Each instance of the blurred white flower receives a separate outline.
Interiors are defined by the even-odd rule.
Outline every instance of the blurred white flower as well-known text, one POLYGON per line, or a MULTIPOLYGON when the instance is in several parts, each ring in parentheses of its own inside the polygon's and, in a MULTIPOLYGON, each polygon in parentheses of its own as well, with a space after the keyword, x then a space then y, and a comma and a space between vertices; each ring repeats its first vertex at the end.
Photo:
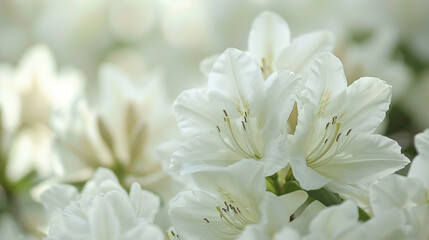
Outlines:
POLYGON ((365 222, 358 221, 358 217, 359 217, 357 205, 350 200, 348 200, 340 205, 332 206, 321 211, 311 222, 308 227, 308 233, 303 237, 297 239, 310 240, 322 239, 331 240, 350 240, 369 239, 374 240, 407 239, 406 234, 405 221, 400 212, 396 211, 380 216, 371 219, 365 222))
POLYGON ((381 80, 373 78, 361 78, 348 87, 341 62, 330 53, 324 53, 316 60, 306 84, 306 88, 298 95, 298 123, 295 134, 290 138, 293 143, 291 165, 294 175, 304 189, 311 190, 326 186, 333 191, 344 194, 352 192, 405 166, 410 161, 401 152, 400 146, 393 140, 373 133, 383 119, 390 103, 391 93, 391 87, 381 80))
POLYGON ((226 166, 244 159, 256 159, 264 162, 264 174, 268 177, 287 165, 287 150, 285 134, 287 130, 286 122, 292 109, 295 99, 295 93, 301 81, 298 76, 288 71, 282 71, 271 75, 269 79, 264 80, 261 70, 257 67, 253 60, 243 52, 235 49, 228 49, 219 57, 210 73, 207 89, 194 89, 183 92, 175 101, 175 111, 179 127, 186 136, 193 137, 176 150, 172 157, 171 167, 182 174, 193 172, 206 167, 215 166, 226 166))
POLYGON ((270 192, 267 192, 263 172, 263 165, 259 162, 252 160, 244 160, 225 168, 216 168, 191 174, 196 190, 182 192, 170 202, 170 208, 169 213, 172 223, 181 239, 226 239, 237 239, 248 228, 252 226, 263 229, 268 232, 277 232, 290 221, 290 217, 307 199, 307 194, 303 191, 297 191, 281 196, 277 196, 270 192))
POLYGON ((50 127, 50 120, 53 114, 69 107, 74 99, 83 93, 85 84, 82 74, 76 70, 69 68, 64 68, 57 73, 56 66, 52 54, 46 46, 38 45, 28 50, 15 70, 8 66, 4 65, 1 68, 0 78, 2 89, 2 97, 0 98, 4 120, 5 127, 10 130, 14 128, 14 137, 9 147, 8 157, 7 173, 10 179, 16 182, 35 168, 41 176, 47 176, 52 173, 53 169, 52 163, 49 160, 50 146, 50 139, 53 133, 50 127), (26 148, 26 152, 21 150, 26 148))
POLYGON ((387 28, 375 29, 374 32, 368 39, 361 43, 343 43, 336 52, 338 54, 344 65, 346 75, 350 84, 361 76, 370 76, 375 75, 386 81, 390 85, 392 85, 392 102, 394 103, 401 99, 408 91, 409 86, 413 83, 412 78, 412 73, 409 67, 400 59, 392 59, 398 43, 398 34, 395 29, 387 28))
MULTIPOLYGON (((274 72, 281 70, 288 70, 297 73, 301 73, 305 78, 312 63, 319 54, 325 51, 332 51, 334 46, 334 39, 333 35, 327 32, 317 32, 304 35, 300 37, 296 38, 291 41, 290 31, 287 22, 278 15, 271 12, 262 12, 253 22, 248 41, 248 53, 254 60, 262 71, 265 79, 269 77, 274 72)), ((212 67, 215 59, 211 57, 202 62, 201 68, 204 73, 208 74, 212 67)))
POLYGON ((174 194, 174 184, 169 176, 162 168, 161 159, 157 156, 156 149, 159 144, 167 140, 172 140, 176 138, 175 124, 171 109, 168 105, 161 80, 157 74, 148 74, 142 79, 133 80, 118 70, 109 66, 104 66, 100 72, 99 93, 91 106, 84 100, 78 102, 72 112, 58 117, 55 121, 57 136, 55 140, 56 151, 62 166, 61 175, 70 181, 85 180, 100 166, 112 169, 118 176, 121 182, 127 186, 134 182, 140 183, 145 189, 149 189, 165 196, 174 194))
POLYGON ((81 193, 78 193, 76 188, 70 185, 54 185, 42 194, 42 202, 47 210, 50 212, 49 227, 47 239, 57 240, 74 239, 80 239, 103 240, 110 239, 114 240, 127 239, 127 240, 148 239, 160 240, 164 239, 162 231, 155 225, 152 224, 155 214, 158 210, 160 205, 160 199, 152 193, 141 189, 140 185, 136 183, 132 185, 129 195, 120 185, 113 172, 107 169, 99 168, 95 174, 92 180, 88 181, 81 193))
POLYGON ((0 214, 0 238, 3 239, 25 240, 33 240, 37 238, 28 235, 27 236, 14 220, 12 217, 6 214, 2 214, 1 216, 0 214))
POLYGON ((394 174, 383 179, 379 182, 372 185, 370 189, 370 194, 371 206, 375 216, 389 212, 393 209, 402 211, 408 224, 412 226, 412 233, 413 239, 427 239, 429 236, 429 230, 427 227, 429 224, 429 179, 428 175, 429 167, 429 129, 415 136, 415 143, 418 154, 413 160, 407 177, 394 174))

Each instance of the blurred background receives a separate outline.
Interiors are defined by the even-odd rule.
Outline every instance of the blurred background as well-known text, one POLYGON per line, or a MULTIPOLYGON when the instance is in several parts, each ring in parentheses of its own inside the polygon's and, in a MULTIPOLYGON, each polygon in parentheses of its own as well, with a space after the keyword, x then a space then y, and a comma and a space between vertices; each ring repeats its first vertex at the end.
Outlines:
MULTIPOLYGON (((109 119, 109 115, 104 115, 100 102, 107 101, 100 92, 105 91, 111 83, 105 79, 106 66, 137 82, 146 82, 150 79, 160 85, 143 94, 162 96, 163 107, 157 106, 157 112, 170 113, 172 102, 180 92, 191 87, 202 86, 206 83, 206 78, 200 71, 200 62, 207 57, 220 53, 230 47, 246 50, 249 31, 254 18, 263 11, 270 10, 280 15, 288 22, 293 38, 312 31, 327 30, 335 34, 336 44, 334 52, 343 62, 347 78, 351 82, 363 76, 371 76, 381 78, 393 86, 393 97, 388 116, 378 131, 398 141, 406 155, 411 158, 416 154, 413 144, 414 135, 429 127, 429 1, 423 0, 248 0, 0 0, 0 103, 1 107, 0 232, 18 233, 24 238, 41 237, 47 223, 38 200, 42 188, 50 182, 70 182, 70 176, 64 176, 64 169, 70 167, 57 158, 65 158, 64 141, 79 135, 75 132, 69 132, 68 118, 94 112, 109 119), (76 107, 76 99, 85 99, 85 107, 76 107)), ((164 134, 156 143, 179 139, 181 137, 164 134)), ((83 173, 79 173, 79 179, 71 181, 77 185, 84 180, 83 173)), ((174 129, 174 117, 168 115, 169 123, 174 129)), ((128 99, 127 92, 121 98, 128 99)), ((96 129, 104 129, 100 123, 96 129)), ((155 151, 156 146, 150 146, 151 150, 155 151)))

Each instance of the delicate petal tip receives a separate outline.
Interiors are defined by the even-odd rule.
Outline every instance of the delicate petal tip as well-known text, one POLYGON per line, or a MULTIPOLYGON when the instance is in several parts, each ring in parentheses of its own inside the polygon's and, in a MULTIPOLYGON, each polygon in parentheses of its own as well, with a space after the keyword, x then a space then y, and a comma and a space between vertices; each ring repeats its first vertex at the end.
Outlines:
POLYGON ((249 52, 261 66, 263 59, 269 63, 273 63, 280 53, 281 50, 286 46, 290 44, 290 32, 289 27, 287 23, 283 18, 276 14, 271 12, 261 12, 253 22, 249 36, 248 44, 249 52))

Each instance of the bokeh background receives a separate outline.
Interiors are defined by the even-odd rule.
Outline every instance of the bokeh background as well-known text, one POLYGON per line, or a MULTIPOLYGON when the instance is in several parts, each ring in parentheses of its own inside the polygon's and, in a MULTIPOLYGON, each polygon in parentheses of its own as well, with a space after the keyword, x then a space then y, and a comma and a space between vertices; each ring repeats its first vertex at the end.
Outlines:
MULTIPOLYGON (((414 135, 429 127, 429 0, 267 0, 0 0, 0 93, 2 128, 1 136, 0 195, 0 237, 3 232, 18 232, 24 236, 28 233, 37 238, 43 236, 46 218, 38 201, 39 193, 48 182, 65 181, 56 165, 52 152, 56 152, 52 141, 72 136, 66 130, 61 135, 54 116, 63 110, 68 101, 78 95, 83 95, 90 105, 99 102, 100 88, 106 89, 106 83, 100 80, 104 67, 109 66, 119 70, 129 78, 138 80, 150 78, 161 85, 165 105, 156 109, 162 112, 169 112, 176 96, 185 89, 205 85, 206 79, 199 69, 201 61, 230 47, 246 50, 249 31, 254 18, 263 11, 270 10, 280 15, 288 22, 293 38, 312 31, 326 30, 332 32, 336 39, 334 54, 343 61, 347 78, 351 82, 363 76, 379 77, 393 86, 393 99, 388 115, 379 132, 397 140, 402 147, 405 154, 411 158, 416 154, 413 144, 414 135), (26 80, 33 73, 44 80, 32 85, 26 80)), ((159 143, 179 138, 164 133, 159 143)))

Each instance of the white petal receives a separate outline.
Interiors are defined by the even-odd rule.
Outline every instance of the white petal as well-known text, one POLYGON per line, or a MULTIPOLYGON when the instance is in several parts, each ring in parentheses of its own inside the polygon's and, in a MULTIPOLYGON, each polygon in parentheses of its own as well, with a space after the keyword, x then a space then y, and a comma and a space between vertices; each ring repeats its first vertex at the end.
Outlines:
POLYGON ((413 160, 411 164, 411 166, 408 175, 409 178, 414 178, 418 179, 424 184, 425 188, 429 190, 429 173, 428 175, 429 169, 429 158, 425 158, 421 155, 417 155, 413 160))
POLYGON ((262 227, 258 225, 250 225, 252 226, 247 226, 241 234, 236 240, 270 240, 271 238, 267 235, 262 227))
POLYGON ((288 46, 282 50, 277 61, 277 70, 283 70, 287 69, 294 72, 304 74, 302 75, 307 76, 310 68, 315 59, 324 51, 331 52, 333 49, 335 40, 333 35, 329 32, 317 32, 313 33, 307 34, 293 40, 292 44, 288 46))
POLYGON ((420 133, 415 136, 415 145, 418 152, 421 155, 428 159, 429 159, 429 129, 427 129, 422 133, 420 133))
POLYGON ((356 205, 350 199, 340 205, 330 207, 325 209, 321 211, 315 219, 311 222, 310 227, 310 232, 315 233, 319 233, 328 238, 329 239, 335 239, 346 231, 350 230, 356 226, 358 222, 358 209, 356 205))
POLYGON ((292 228, 288 226, 287 226, 280 231, 281 232, 276 233, 274 237, 273 236, 273 240, 286 240, 284 239, 291 240, 300 240, 301 238, 300 234, 295 230, 292 228))
POLYGON ((120 239, 123 240, 165 240, 164 235, 160 228, 158 226, 150 224, 142 224, 138 226, 127 232, 122 235, 120 239))
MULTIPOLYGON (((293 108, 294 104, 296 100, 296 93, 298 88, 301 87, 301 77, 297 74, 295 74, 289 71, 280 71, 270 75, 270 77, 266 80, 265 85, 266 93, 264 103, 265 108, 263 110, 264 114, 266 118, 265 128, 275 128, 275 131, 279 131, 279 128, 286 126, 285 122, 286 122, 293 108)), ((284 129, 285 134, 286 133, 286 129, 284 129)))
POLYGON ((385 118, 385 114, 389 107, 391 98, 391 86, 379 79, 367 77, 366 78, 362 78, 352 83, 347 89, 347 98, 344 107, 344 113, 339 116, 339 121, 341 121, 343 129, 352 129, 359 132, 368 132, 373 133, 375 130, 385 118))
POLYGON ((79 195, 77 190, 74 186, 70 185, 62 184, 58 184, 51 186, 51 187, 42 193, 41 197, 41 201, 43 205, 48 212, 52 214, 52 210, 59 209, 63 210, 71 201, 76 200, 78 199, 78 195, 79 195))
MULTIPOLYGON (((128 228, 135 225, 136 223, 137 217, 131 202, 130 201, 128 195, 124 193, 115 191, 112 191, 102 195, 103 200, 107 202, 107 204, 112 207, 110 208, 113 210, 114 216, 119 222, 122 228, 128 228)), ((97 201, 94 201, 95 206, 97 203, 97 201)))
POLYGON ((160 201, 159 197, 152 193, 146 190, 142 190, 140 185, 137 183, 133 183, 131 187, 130 194, 130 200, 138 217, 144 218, 147 222, 153 222, 154 218, 160 207, 160 201))
POLYGON ((396 141, 380 135, 374 134, 352 134, 348 136, 350 138, 348 143, 344 149, 330 158, 327 163, 315 169, 319 173, 331 179, 334 179, 337 183, 348 184, 358 184, 369 183, 393 173, 403 167, 410 162, 401 152, 401 148, 396 141))
POLYGON ((219 193, 219 189, 225 192, 232 194, 244 202, 253 200, 256 204, 262 197, 262 195, 266 190, 265 178, 263 174, 263 165, 257 161, 248 159, 244 159, 228 167, 219 167, 197 172, 192 175, 194 181, 198 188, 216 195, 222 196, 222 193, 219 193))
POLYGON ((182 175, 188 174, 197 171, 215 166, 228 166, 242 159, 242 157, 228 149, 220 140, 219 137, 213 134, 203 134, 187 141, 174 152, 171 158, 171 164, 170 166, 173 171, 178 172, 182 175))
POLYGON ((301 156, 297 155, 299 156, 291 156, 290 162, 294 175, 294 176, 299 182, 301 187, 306 190, 313 190, 318 189, 324 186, 330 182, 331 180, 309 167, 307 165, 305 156, 301 155, 301 156))
POLYGON ((172 223, 181 237, 182 235, 184 239, 200 239, 215 240, 220 239, 213 234, 214 232, 220 223, 221 227, 224 223, 219 214, 215 207, 222 204, 215 198, 206 193, 198 191, 186 191, 178 194, 170 203, 169 215, 172 223), (210 222, 208 223, 203 219, 205 218, 210 222))
POLYGON ((413 159, 408 175, 409 177, 416 178, 420 179, 424 184, 427 190, 428 188, 429 190, 429 173, 428 175, 429 167, 429 128, 422 133, 416 135, 415 139, 415 143, 418 153, 418 155, 413 159))
POLYGON ((306 83, 306 87, 310 90, 310 101, 313 105, 318 107, 318 115, 323 116, 325 112, 331 112, 333 109, 338 110, 337 105, 341 103, 341 95, 347 86, 347 82, 341 61, 336 57, 330 53, 325 52, 320 55, 313 64, 311 68, 311 72, 306 83))
POLYGON ((178 125, 182 132, 187 135, 193 136, 198 134, 204 132, 210 131, 214 133, 217 131, 216 127, 218 123, 223 121, 224 114, 223 116, 222 108, 218 109, 214 108, 214 104, 210 98, 209 91, 204 89, 193 89, 182 92, 177 98, 174 103, 174 109, 178 125))
POLYGON ((210 73, 208 83, 209 89, 214 90, 226 95, 230 99, 234 100, 236 107, 241 111, 256 107, 254 105, 261 101, 260 100, 262 92, 259 90, 263 88, 264 80, 261 71, 250 57, 243 52, 236 49, 229 48, 217 60, 210 73))
POLYGON ((270 12, 263 12, 254 20, 249 36, 248 46, 251 56, 255 58, 260 65, 262 59, 271 63, 275 60, 282 49, 286 46, 290 44, 290 31, 287 22, 278 15, 274 13, 270 12))
POLYGON ((259 159, 264 163, 264 176, 270 176, 286 166, 289 162, 289 155, 287 139, 285 135, 279 134, 277 135, 265 136, 266 144, 263 155, 263 159, 259 159))
POLYGON ((88 218, 91 230, 92 236, 94 240, 116 240, 119 238, 121 225, 120 221, 116 218, 113 207, 104 199, 99 199, 101 200, 95 202, 94 207, 89 210, 88 214, 88 218))
POLYGON ((405 218, 400 211, 390 211, 390 212, 376 217, 369 220, 358 226, 349 233, 345 235, 342 239, 353 240, 367 239, 370 240, 403 240, 407 239, 406 234, 404 229, 405 223, 405 218))
POLYGON ((393 209, 401 209, 406 208, 413 207, 417 205, 422 205, 426 204, 427 200, 426 192, 424 187, 422 183, 417 179, 409 178, 394 174, 384 178, 377 183, 373 184, 370 188, 370 199, 372 208, 376 216, 384 213, 393 209))
POLYGON ((295 191, 281 196, 277 196, 269 192, 266 193, 263 200, 261 204, 261 210, 262 214, 261 221, 267 221, 266 230, 268 233, 273 234, 281 230, 285 225, 289 223, 291 215, 303 204, 304 204, 308 197, 308 194, 304 191, 295 191))

